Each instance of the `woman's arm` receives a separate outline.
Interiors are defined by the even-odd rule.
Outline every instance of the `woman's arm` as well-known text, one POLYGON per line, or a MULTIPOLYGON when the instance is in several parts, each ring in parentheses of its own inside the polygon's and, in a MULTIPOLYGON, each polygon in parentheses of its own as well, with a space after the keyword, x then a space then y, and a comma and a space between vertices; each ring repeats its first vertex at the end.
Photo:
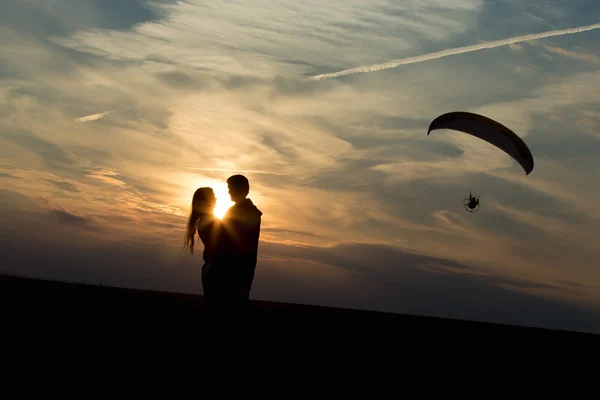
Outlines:
POLYGON ((203 244, 204 248, 203 258, 207 262, 213 259, 216 249, 217 226, 215 218, 207 217, 209 218, 200 218, 198 221, 198 234, 203 244))

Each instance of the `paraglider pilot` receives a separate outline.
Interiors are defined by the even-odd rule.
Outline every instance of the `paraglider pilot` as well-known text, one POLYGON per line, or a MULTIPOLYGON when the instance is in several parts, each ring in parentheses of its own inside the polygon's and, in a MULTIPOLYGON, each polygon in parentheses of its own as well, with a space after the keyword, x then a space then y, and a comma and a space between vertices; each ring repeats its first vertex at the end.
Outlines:
POLYGON ((469 211, 471 211, 475 209, 479 206, 479 199, 475 197, 472 196, 471 191, 469 194, 468 203, 465 205, 468 207, 469 211))

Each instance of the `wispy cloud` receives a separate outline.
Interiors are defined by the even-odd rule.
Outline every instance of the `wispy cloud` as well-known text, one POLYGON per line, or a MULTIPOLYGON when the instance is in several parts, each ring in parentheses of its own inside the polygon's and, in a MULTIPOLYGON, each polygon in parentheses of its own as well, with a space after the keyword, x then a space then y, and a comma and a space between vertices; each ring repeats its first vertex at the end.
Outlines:
POLYGON ((81 192, 77 187, 76 185, 70 182, 62 181, 56 181, 51 179, 47 179, 46 181, 54 185, 60 189, 63 190, 70 192, 76 193, 80 193, 81 192))
POLYGON ((509 49, 516 51, 523 51, 524 49, 523 45, 521 45, 517 43, 512 43, 508 45, 509 49))
POLYGON ((594 53, 582 51, 576 51, 570 50, 555 46, 548 45, 544 45, 543 48, 547 51, 553 54, 559 55, 573 60, 586 62, 593 63, 600 63, 600 55, 594 53))
POLYGON ((62 222, 69 224, 80 225, 88 225, 91 221, 87 218, 72 212, 70 212, 62 208, 56 208, 49 211, 53 214, 62 222))
POLYGON ((244 169, 240 170, 233 169, 215 168, 203 168, 187 167, 188 170, 202 171, 217 172, 224 172, 240 174, 242 173, 247 174, 263 174, 272 175, 285 176, 290 174, 257 170, 248 170, 244 169))
POLYGON ((259 76, 267 77, 282 74, 309 72, 312 66, 332 67, 359 61, 371 61, 391 52, 411 49, 421 39, 443 41, 450 35, 462 33, 472 25, 470 18, 482 10, 482 0, 454 0, 442 3, 434 0, 411 0, 400 3, 381 0, 367 4, 357 0, 346 1, 343 7, 325 4, 300 3, 290 0, 266 4, 258 1, 239 3, 220 1, 212 2, 195 0, 166 6, 170 17, 161 21, 140 24, 131 33, 105 30, 82 31, 70 37, 54 37, 54 41, 64 46, 115 60, 156 60, 168 70, 170 65, 184 66, 189 69, 210 71, 218 75, 259 76))
POLYGON ((113 186, 121 187, 121 188, 126 186, 126 183, 119 179, 114 177, 119 176, 116 172, 108 170, 101 170, 99 171, 91 171, 85 176, 90 178, 95 179, 113 186))

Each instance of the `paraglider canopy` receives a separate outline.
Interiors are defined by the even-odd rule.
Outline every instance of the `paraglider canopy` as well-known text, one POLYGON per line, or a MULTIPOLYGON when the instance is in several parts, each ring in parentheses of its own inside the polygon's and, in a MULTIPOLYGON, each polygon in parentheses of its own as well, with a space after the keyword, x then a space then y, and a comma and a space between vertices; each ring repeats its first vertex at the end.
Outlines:
POLYGON ((528 147, 520 137, 508 128, 498 122, 484 116, 478 114, 466 112, 451 112, 439 116, 432 121, 429 127, 428 136, 432 130, 447 129, 460 131, 479 138, 495 146, 509 155, 522 166, 528 176, 533 169, 534 163, 532 155, 528 147))

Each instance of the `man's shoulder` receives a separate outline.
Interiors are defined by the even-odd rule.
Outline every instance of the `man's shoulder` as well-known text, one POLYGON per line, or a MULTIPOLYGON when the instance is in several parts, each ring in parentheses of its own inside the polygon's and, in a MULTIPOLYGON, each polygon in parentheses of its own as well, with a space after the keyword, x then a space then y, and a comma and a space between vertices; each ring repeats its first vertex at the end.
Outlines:
POLYGON ((244 201, 232 206, 232 211, 231 216, 235 218, 244 222, 253 224, 260 223, 263 214, 254 204, 251 199, 247 198, 244 201))
POLYGON ((247 225, 260 225, 262 216, 262 213, 252 212, 253 211, 249 211, 244 213, 243 213, 239 216, 238 220, 242 222, 247 225))

